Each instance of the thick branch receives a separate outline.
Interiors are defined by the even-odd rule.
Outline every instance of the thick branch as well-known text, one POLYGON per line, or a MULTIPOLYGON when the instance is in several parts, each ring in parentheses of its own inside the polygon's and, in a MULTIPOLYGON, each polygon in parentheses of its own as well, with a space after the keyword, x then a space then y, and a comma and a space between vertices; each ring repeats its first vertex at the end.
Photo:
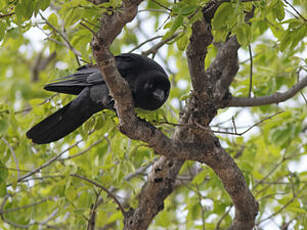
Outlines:
POLYGON ((235 36, 233 36, 222 45, 218 44, 219 47, 218 52, 216 57, 206 72, 209 76, 212 83, 215 84, 214 97, 216 102, 220 102, 224 97, 228 91, 228 88, 230 85, 239 68, 238 61, 238 57, 237 52, 240 46, 235 36))
POLYGON ((256 106, 267 105, 271 104, 278 103, 288 100, 301 90, 307 86, 307 76, 305 76, 305 78, 296 84, 287 91, 283 93, 278 93, 278 92, 269 96, 265 96, 254 98, 244 98, 234 97, 230 100, 229 104, 224 107, 235 107, 256 106))
MULTIPOLYGON (((203 71, 204 60, 206 53, 206 45, 200 46, 195 41, 204 41, 205 38, 212 39, 209 31, 206 33, 201 33, 201 26, 191 32, 193 32, 187 54, 193 87, 202 91, 195 92, 190 99, 185 108, 185 112, 183 116, 188 117, 188 121, 193 123, 199 123, 206 128, 214 116, 215 116, 218 104, 227 95, 229 86, 238 70, 238 64, 237 51, 240 47, 235 37, 232 37, 219 47, 218 53, 215 59, 206 72, 203 71), (194 53, 198 54, 199 51, 199 55, 194 56, 189 54, 194 53)), ((194 144, 205 145, 207 149, 197 156, 197 161, 205 163, 212 168, 222 181, 226 190, 233 200, 236 214, 234 220, 230 229, 244 229, 248 230, 253 228, 258 210, 258 206, 253 196, 249 190, 242 173, 234 161, 225 151, 220 145, 218 139, 208 130, 199 131, 188 130, 184 132, 191 134, 194 144)), ((205 7, 204 16, 205 19, 210 19, 218 7, 215 7, 215 4, 220 5, 213 0, 208 3, 209 7, 205 7)), ((187 129, 182 127, 178 129, 187 129)), ((193 158, 192 152, 190 157, 193 158)))
POLYGON ((184 162, 183 160, 176 160, 168 159, 165 157, 160 157, 160 159, 154 163, 153 168, 149 175, 146 183, 143 187, 141 192, 138 197, 139 197, 139 203, 138 207, 130 212, 125 220, 125 226, 124 230, 140 230, 147 229, 152 220, 164 207, 164 200, 172 193, 175 186, 175 181, 181 167, 184 162))
MULTIPOLYGON (((119 127, 122 133, 130 138, 140 140, 146 142, 157 153, 164 156, 155 164, 147 182, 140 193, 139 200, 139 207, 135 210, 130 210, 125 217, 125 229, 146 229, 154 217, 163 207, 163 200, 172 192, 175 179, 184 160, 195 160, 210 165, 221 179, 227 191, 233 200, 236 210, 236 216, 233 225, 233 229, 251 229, 254 224, 254 219, 257 212, 257 205, 246 184, 243 175, 233 160, 223 149, 220 145, 218 139, 208 131, 191 129, 187 126, 177 126, 173 139, 169 138, 149 123, 139 119, 135 116, 133 103, 130 90, 126 82, 120 75, 116 68, 115 62, 113 57, 109 50, 109 47, 113 40, 120 32, 124 25, 133 19, 137 11, 137 6, 142 1, 125 1, 122 10, 111 15, 103 15, 101 29, 95 38, 93 45, 94 54, 106 82, 114 99, 117 112, 119 119, 119 127)), ((187 104, 185 110, 180 119, 180 124, 185 124, 191 122, 195 119, 198 123, 208 125, 216 112, 215 106, 212 106, 214 102, 211 97, 200 97, 210 99, 205 103, 200 103, 198 96, 206 90, 213 87, 204 72, 204 60, 206 52, 206 47, 211 43, 212 39, 208 26, 203 20, 194 24, 193 33, 189 53, 189 65, 191 72, 193 85, 196 95, 187 104), (199 75, 203 79, 197 79, 199 75)))
POLYGON ((197 94, 205 93, 203 89, 208 88, 209 81, 208 77, 205 73, 204 68, 204 63, 207 52, 207 48, 211 43, 213 39, 210 29, 210 25, 203 20, 195 22, 192 26, 192 34, 190 38, 190 43, 187 50, 188 64, 192 83, 193 89, 197 94), (197 49, 192 48, 197 46, 197 49))

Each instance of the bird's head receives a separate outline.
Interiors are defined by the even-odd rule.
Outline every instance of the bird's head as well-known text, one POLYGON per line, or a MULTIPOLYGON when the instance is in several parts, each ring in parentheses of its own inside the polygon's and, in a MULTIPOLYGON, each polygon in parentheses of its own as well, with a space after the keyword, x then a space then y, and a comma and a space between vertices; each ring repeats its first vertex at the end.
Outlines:
POLYGON ((147 110, 155 110, 159 108, 164 104, 167 99, 169 95, 170 87, 170 83, 168 79, 166 74, 158 71, 149 72, 141 78, 138 78, 134 92, 134 96, 135 106, 147 110))

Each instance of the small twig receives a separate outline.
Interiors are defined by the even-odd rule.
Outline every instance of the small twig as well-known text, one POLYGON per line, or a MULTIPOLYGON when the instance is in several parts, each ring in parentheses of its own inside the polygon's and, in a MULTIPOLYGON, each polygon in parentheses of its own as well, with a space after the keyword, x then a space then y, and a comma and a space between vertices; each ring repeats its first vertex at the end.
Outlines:
POLYGON ((227 216, 231 210, 233 206, 231 205, 228 209, 222 216, 218 221, 216 226, 215 230, 220 230, 220 226, 222 222, 227 216))
MULTIPOLYGON (((56 93, 51 96, 47 98, 42 102, 36 105, 39 106, 40 106, 50 101, 55 97, 59 95, 59 93, 56 93)), ((31 107, 29 107, 27 108, 13 112, 16 114, 27 112, 31 111, 33 108, 31 107)))
POLYGON ((65 44, 53 38, 48 37, 45 39, 53 42, 57 44, 58 45, 62 46, 67 47, 65 44))
POLYGON ((137 176, 145 172, 148 168, 154 164, 154 162, 158 160, 157 158, 156 158, 145 166, 139 168, 134 171, 136 172, 131 173, 124 177, 125 180, 128 181, 137 176))
POLYGON ((81 65, 79 60, 79 56, 82 56, 80 52, 73 47, 70 42, 64 34, 65 33, 63 33, 53 26, 40 12, 39 13, 41 17, 49 27, 50 27, 57 33, 62 37, 65 42, 66 46, 74 53, 76 60, 79 66, 81 65))
POLYGON ((4 14, 0 14, 0 19, 5 17, 9 17, 15 14, 15 12, 11 12, 13 13, 4 14))
POLYGON ((16 165, 17 173, 17 179, 21 178, 20 177, 20 174, 19 163, 16 155, 14 150, 7 140, 3 137, 1 138, 3 142, 7 145, 10 150, 11 153, 16 165))
POLYGON ((85 22, 90 25, 92 25, 92 26, 97 28, 97 29, 101 28, 99 26, 83 18, 81 20, 85 22))
POLYGON ((138 49, 149 42, 150 42, 163 37, 164 36, 157 36, 153 37, 143 42, 129 51, 127 52, 130 53, 131 53, 138 49))
POLYGON ((94 37, 96 37, 97 40, 96 33, 95 31, 94 31, 89 27, 85 24, 81 22, 79 24, 91 32, 94 37))
POLYGON ((164 120, 166 121, 161 121, 154 123, 157 125, 161 125, 165 124, 173 126, 190 126, 187 124, 183 124, 168 122, 170 121, 164 120))
POLYGON ((251 45, 249 45, 248 48, 249 48, 250 62, 250 77, 249 88, 249 92, 248 97, 250 98, 251 96, 253 84, 253 57, 251 47, 251 45))
POLYGON ((296 155, 291 155, 287 157, 283 156, 281 160, 273 166, 273 167, 261 180, 257 181, 253 187, 253 190, 255 190, 259 185, 264 183, 266 179, 270 177, 276 170, 279 166, 280 166, 285 162, 295 157, 302 156, 305 154, 294 154, 296 155))
POLYGON ((95 146, 99 144, 104 140, 101 139, 95 142, 87 148, 84 150, 78 153, 67 157, 60 160, 60 161, 64 161, 69 160, 73 158, 78 157, 82 155, 87 152, 95 146))
POLYGON ((300 190, 299 189, 295 195, 293 195, 293 196, 287 203, 275 212, 273 213, 269 216, 264 219, 260 220, 257 224, 258 225, 268 220, 269 220, 280 213, 286 208, 297 198, 298 198, 299 194, 303 191, 305 190, 305 186, 303 186, 300 190))
POLYGON ((41 222, 37 222, 37 224, 42 225, 47 225, 49 229, 50 227, 50 226, 46 224, 55 217, 58 212, 59 209, 57 207, 50 215, 50 216, 46 218, 46 219, 41 222))
POLYGON ((156 54, 159 49, 164 45, 178 36, 179 33, 176 33, 174 34, 170 37, 166 39, 161 41, 146 51, 144 51, 143 50, 142 55, 147 56, 150 54, 156 54))
POLYGON ((22 181, 26 178, 29 177, 38 172, 44 168, 50 165, 57 160, 65 153, 71 149, 75 147, 80 143, 84 141, 82 140, 77 141, 75 144, 74 144, 70 146, 60 153, 52 158, 48 161, 43 164, 37 168, 31 171, 18 179, 17 182, 21 182, 22 181))
POLYGON ((237 130, 234 117, 232 117, 232 121, 233 127, 235 131, 236 134, 237 132, 237 130))
POLYGON ((156 12, 165 13, 169 14, 169 12, 161 9, 141 9, 143 10, 138 10, 138 13, 147 12, 156 12))
MULTIPOLYGON (((63 178, 66 176, 62 175, 46 175, 48 176, 35 177, 27 178, 29 179, 25 179, 21 182, 23 183, 35 180, 44 180, 50 178, 52 179, 57 178, 63 178)), ((9 187, 13 185, 14 184, 7 184, 6 188, 7 187, 9 187)))
POLYGON ((212 130, 208 127, 206 127, 200 124, 196 121, 194 121, 194 124, 198 127, 204 130, 211 131, 215 133, 226 134, 228 134, 240 136, 244 135, 246 133, 256 126, 262 123, 267 120, 272 118, 277 115, 281 113, 283 113, 283 111, 279 111, 281 112, 278 112, 257 122, 255 123, 250 127, 244 131, 240 133, 234 132, 230 132, 222 131, 212 130))
POLYGON ((39 201, 26 205, 20 207, 7 209, 3 210, 0 210, 0 214, 2 214, 18 211, 24 209, 30 208, 38 205, 50 200, 52 200, 52 198, 50 197, 43 199, 39 201))
POLYGON ((302 16, 298 10, 296 10, 296 9, 291 3, 286 0, 283 1, 288 5, 296 12, 298 16, 306 22, 307 20, 307 19, 302 16))
POLYGON ((4 207, 7 201, 10 196, 10 195, 7 194, 3 199, 0 209, 0 214, 2 221, 6 223, 15 227, 16 228, 28 228, 34 224, 34 223, 29 224, 27 225, 23 225, 15 223, 7 219, 6 218, 4 214, 4 207))
POLYGON ((93 204, 92 205, 90 212, 90 216, 88 220, 88 223, 87 230, 95 230, 95 224, 96 214, 96 210, 98 206, 99 202, 99 197, 101 193, 102 189, 100 189, 100 190, 96 195, 95 203, 93 204))
POLYGON ((86 181, 91 184, 95 185, 96 187, 100 188, 108 194, 116 203, 124 216, 126 215, 126 212, 121 204, 115 195, 113 194, 106 188, 100 184, 86 177, 76 174, 70 174, 70 176, 76 177, 86 181))
POLYGON ((171 12, 173 11, 169 8, 154 0, 151 1, 163 8, 169 11, 170 12, 171 12))

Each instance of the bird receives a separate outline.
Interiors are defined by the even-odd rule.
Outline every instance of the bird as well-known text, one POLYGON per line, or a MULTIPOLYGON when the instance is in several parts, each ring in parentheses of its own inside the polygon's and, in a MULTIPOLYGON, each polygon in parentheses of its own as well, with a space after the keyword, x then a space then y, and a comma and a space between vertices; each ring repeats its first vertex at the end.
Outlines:
MULTIPOLYGON (((79 127, 94 114, 102 110, 107 109, 115 111, 113 98, 109 94, 109 90, 98 67, 94 65, 85 65, 78 68, 76 72, 72 74, 55 80, 55 81, 45 85, 44 90, 73 95, 78 95, 75 99, 31 128, 25 135, 36 144, 47 144, 59 140, 72 132, 79 127)), ((169 95, 170 89, 170 82, 167 74, 159 64, 150 58, 134 53, 123 53, 115 57, 116 65, 121 76, 127 81, 133 97, 134 106, 141 109, 153 111, 161 107, 166 101, 169 95)))

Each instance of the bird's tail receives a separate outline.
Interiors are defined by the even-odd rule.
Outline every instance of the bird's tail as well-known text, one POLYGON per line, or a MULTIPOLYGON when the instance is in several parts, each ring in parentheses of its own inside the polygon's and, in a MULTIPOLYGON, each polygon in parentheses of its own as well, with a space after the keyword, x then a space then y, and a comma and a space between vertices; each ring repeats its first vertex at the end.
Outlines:
POLYGON ((76 99, 71 102, 36 125, 27 132, 26 134, 28 138, 32 139, 33 142, 37 144, 46 144, 60 139, 73 131, 83 124, 89 117, 103 108, 92 102, 90 98, 80 95, 76 99))

